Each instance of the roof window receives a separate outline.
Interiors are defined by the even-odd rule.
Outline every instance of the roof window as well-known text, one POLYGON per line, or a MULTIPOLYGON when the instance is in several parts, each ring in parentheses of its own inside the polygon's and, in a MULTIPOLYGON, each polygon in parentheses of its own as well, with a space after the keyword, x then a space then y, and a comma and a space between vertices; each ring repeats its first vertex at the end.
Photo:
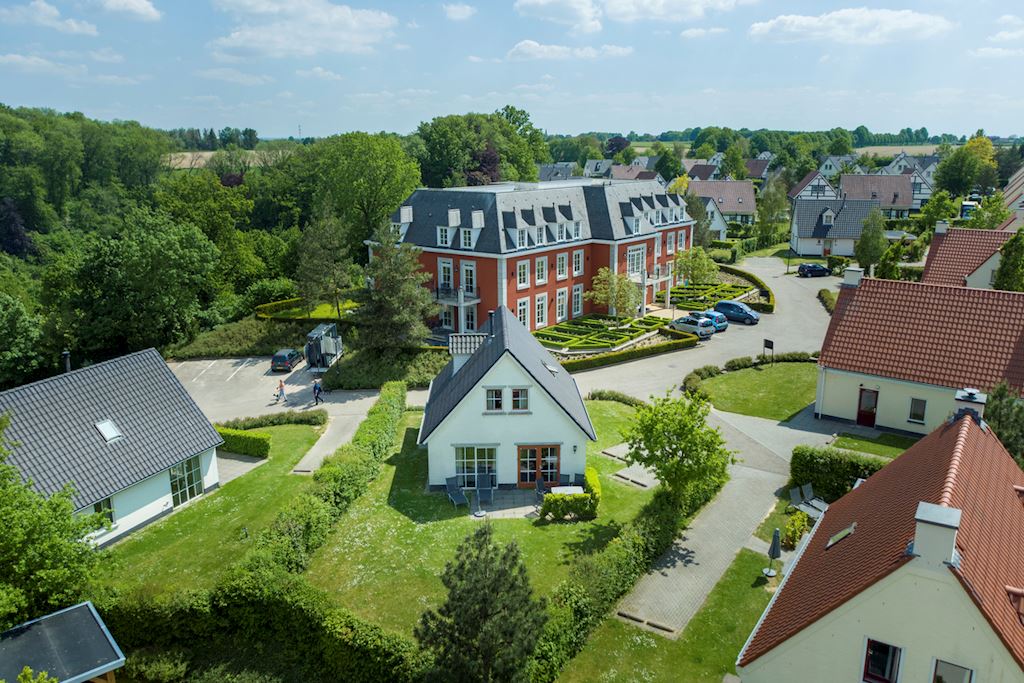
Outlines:
POLYGON ((826 545, 826 550, 832 547, 855 532, 857 525, 856 521, 849 526, 843 529, 830 537, 826 545))
POLYGON ((110 443, 119 440, 123 438, 123 434, 117 426, 112 420, 108 419, 97 423, 95 425, 100 434, 104 439, 106 443, 110 443))

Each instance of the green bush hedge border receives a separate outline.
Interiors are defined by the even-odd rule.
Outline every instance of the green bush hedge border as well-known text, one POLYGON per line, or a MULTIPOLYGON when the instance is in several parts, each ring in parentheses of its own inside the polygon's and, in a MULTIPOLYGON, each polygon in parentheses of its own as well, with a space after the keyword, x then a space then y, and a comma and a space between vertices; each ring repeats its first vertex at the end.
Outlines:
POLYGON ((288 424, 311 425, 316 426, 325 425, 329 417, 325 409, 314 409, 312 410, 291 410, 251 417, 236 418, 218 423, 221 427, 237 430, 244 430, 288 424))
POLYGON ((817 297, 827 311, 829 315, 833 314, 835 307, 837 298, 835 293, 832 290, 823 288, 818 291, 817 297))
POLYGON ((271 435, 265 432, 239 430, 216 425, 215 429, 224 441, 221 447, 227 452, 261 458, 268 458, 271 442, 271 435))
POLYGON ((598 354, 585 358, 564 360, 560 364, 570 373, 606 366, 696 346, 698 339, 695 335, 670 329, 666 327, 659 331, 664 335, 675 338, 673 340, 644 347, 598 354))
POLYGON ((749 272, 727 265, 720 265, 720 270, 729 273, 746 280, 753 284, 758 289, 768 292, 768 302, 756 302, 748 304, 753 310, 766 313, 773 313, 776 306, 776 301, 774 293, 763 280, 749 272))
POLYGON ((854 482, 858 478, 866 479, 890 462, 885 458, 859 454, 831 447, 818 447, 802 445, 794 448, 790 463, 790 486, 801 486, 811 482, 816 495, 829 502, 836 500, 851 490, 854 482))
POLYGON ((587 395, 585 400, 604 401, 612 401, 633 407, 638 407, 646 404, 646 401, 632 396, 616 390, 600 389, 590 391, 587 395))

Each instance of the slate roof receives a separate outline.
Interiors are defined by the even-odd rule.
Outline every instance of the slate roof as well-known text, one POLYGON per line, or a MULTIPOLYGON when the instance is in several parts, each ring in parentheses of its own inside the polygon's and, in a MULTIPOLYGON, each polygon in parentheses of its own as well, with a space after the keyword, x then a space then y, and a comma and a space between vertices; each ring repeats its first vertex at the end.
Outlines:
POLYGON ((951 229, 945 234, 934 234, 925 263, 922 279, 924 283, 964 286, 966 277, 973 273, 994 254, 1012 237, 1013 233, 997 230, 951 229))
POLYGON ((744 161, 748 177, 755 178, 760 178, 764 177, 770 163, 769 159, 747 159, 744 161))
POLYGON ((688 186, 688 192, 700 197, 714 199, 723 214, 754 214, 756 210, 755 194, 752 182, 748 180, 720 180, 708 181, 692 180, 688 186))
POLYGON ((793 204, 793 219, 796 223, 798 238, 859 239, 863 228, 863 223, 872 210, 879 207, 878 200, 810 199, 796 198, 793 204), (831 209, 835 215, 831 226, 825 225, 822 218, 827 208, 831 209))
POLYGON ((8 459, 42 494, 53 494, 69 483, 75 487, 74 506, 79 510, 190 458, 224 442, 155 349, 147 349, 0 393, 0 412, 10 412, 11 420, 4 437, 17 444, 8 459), (109 443, 98 433, 97 422, 112 420, 124 436, 109 443))
POLYGON ((541 182, 556 180, 564 180, 574 176, 574 172, 578 167, 577 162, 557 162, 548 164, 538 164, 538 177, 541 182))
POLYGON ((688 174, 691 179, 698 180, 708 180, 718 171, 718 166, 716 165, 704 163, 705 164, 695 164, 688 169, 688 174))
POLYGON ((584 169, 584 175, 588 177, 607 177, 614 162, 610 159, 588 159, 585 164, 584 169))
POLYGON ((1024 587, 1024 508, 1014 486, 1024 486, 1024 474, 989 428, 980 426, 971 416, 963 416, 938 428, 832 505, 826 511, 740 656, 739 666, 746 666, 906 564, 912 558, 905 552, 915 533, 917 508, 920 501, 962 510, 956 544, 960 557, 959 568, 949 567, 1017 663, 1024 668, 1024 629, 1007 595, 1005 586, 1024 587), (826 550, 829 537, 857 522, 855 532, 826 550))
POLYGON ((972 386, 986 392, 1005 378, 1017 393, 1024 389, 1024 293, 899 281, 864 278, 857 287, 844 287, 840 291, 818 362, 823 367, 959 389, 972 386), (985 320, 984 333, 960 333, 966 320, 985 320))
POLYGON ((913 195, 911 179, 905 175, 877 175, 841 174, 839 184, 840 193, 845 195, 847 199, 857 200, 878 199, 881 209, 911 209, 913 204, 913 195))
MULTIPOLYGON (((591 440, 596 440, 596 435, 579 390, 573 378, 524 326, 507 307, 501 306, 495 312, 493 323, 493 337, 488 337, 458 371, 453 374, 453 363, 449 362, 431 383, 418 443, 424 443, 430 435, 481 380, 500 358, 507 353, 513 357, 535 381, 566 413, 591 440), (553 374, 548 367, 558 371, 553 374)), ((491 335, 492 325, 490 319, 481 330, 486 334, 491 335)))

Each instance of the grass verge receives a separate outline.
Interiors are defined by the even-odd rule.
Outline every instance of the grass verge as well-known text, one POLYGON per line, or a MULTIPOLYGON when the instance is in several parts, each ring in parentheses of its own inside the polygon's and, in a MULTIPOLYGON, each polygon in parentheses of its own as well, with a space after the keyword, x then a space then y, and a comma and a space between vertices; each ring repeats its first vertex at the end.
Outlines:
POLYGON ((789 504, 789 499, 779 498, 772 510, 754 533, 756 537, 767 542, 771 542, 774 531, 777 527, 780 531, 784 531, 789 515, 786 511, 789 504))
POLYGON ((783 421, 788 419, 814 401, 818 369, 815 363, 778 363, 773 366, 762 366, 725 373, 706 380, 700 385, 709 395, 714 406, 719 410, 783 421))
POLYGON ((252 317, 220 325, 210 330, 202 332, 188 343, 169 346, 164 351, 164 357, 181 360, 195 358, 270 356, 281 348, 290 347, 301 349, 305 343, 305 336, 314 326, 308 322, 289 322, 257 319, 252 317))
POLYGON ((376 355, 357 350, 345 353, 324 375, 325 388, 346 390, 380 388, 387 381, 404 381, 409 388, 426 388, 450 359, 446 348, 423 348, 398 352, 389 356, 376 355))
POLYGON ((839 448, 873 454, 889 458, 894 458, 900 455, 907 449, 917 442, 918 438, 887 433, 880 434, 877 438, 864 437, 848 433, 841 433, 832 445, 839 448))

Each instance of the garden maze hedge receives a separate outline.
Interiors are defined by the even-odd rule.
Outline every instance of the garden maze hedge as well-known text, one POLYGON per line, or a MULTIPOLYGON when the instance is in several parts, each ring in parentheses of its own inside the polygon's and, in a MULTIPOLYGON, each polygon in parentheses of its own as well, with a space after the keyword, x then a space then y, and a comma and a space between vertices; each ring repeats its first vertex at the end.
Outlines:
MULTIPOLYGON (((713 284, 698 284, 678 285, 671 288, 671 300, 677 307, 695 310, 704 310, 712 307, 719 301, 729 299, 736 299, 755 291, 756 287, 726 283, 715 283, 713 284)), ((665 299, 665 291, 658 291, 655 298, 662 303, 665 299)))
POLYGON ((578 318, 568 320, 534 332, 534 336, 546 347, 554 349, 567 349, 573 351, 582 351, 610 349, 618 347, 666 325, 670 321, 656 316, 648 316, 633 319, 597 314, 591 314, 578 318))

